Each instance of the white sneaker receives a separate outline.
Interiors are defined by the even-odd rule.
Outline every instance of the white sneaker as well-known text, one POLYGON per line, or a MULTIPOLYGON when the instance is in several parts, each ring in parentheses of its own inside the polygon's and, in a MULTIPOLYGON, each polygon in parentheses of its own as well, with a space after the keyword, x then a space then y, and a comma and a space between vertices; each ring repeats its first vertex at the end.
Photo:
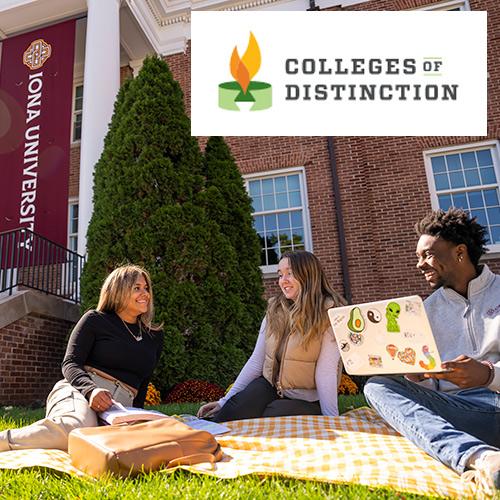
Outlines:
POLYGON ((485 494, 491 496, 500 491, 500 451, 496 452, 485 452, 474 464, 470 470, 468 470, 461 475, 462 479, 466 481, 474 481, 479 489, 485 494))

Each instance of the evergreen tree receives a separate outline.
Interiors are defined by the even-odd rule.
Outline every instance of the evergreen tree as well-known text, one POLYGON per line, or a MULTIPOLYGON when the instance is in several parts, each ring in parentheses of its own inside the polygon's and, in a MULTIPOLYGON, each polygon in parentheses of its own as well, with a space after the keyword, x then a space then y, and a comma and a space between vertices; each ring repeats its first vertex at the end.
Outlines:
POLYGON ((218 223, 223 233, 230 241, 237 254, 238 262, 238 271, 231 283, 235 292, 239 296, 244 308, 241 315, 241 324, 244 331, 253 332, 246 337, 246 346, 250 352, 255 342, 255 334, 258 330, 265 308, 263 297, 262 276, 260 270, 260 243, 257 235, 253 227, 251 200, 247 193, 239 170, 229 148, 222 137, 210 137, 207 143, 204 156, 204 173, 206 184, 205 203, 210 219, 218 223))
POLYGON ((223 234, 218 223, 210 218, 204 203, 203 159, 196 139, 190 136, 190 122, 185 113, 181 89, 163 60, 155 57, 145 59, 142 70, 136 78, 125 83, 120 90, 102 155, 96 166, 94 180, 94 209, 87 233, 88 258, 81 281, 83 310, 95 306, 103 279, 111 269, 126 262, 141 264, 150 272, 153 282, 156 313, 156 320, 164 324, 165 338, 163 354, 153 380, 163 392, 177 382, 193 377, 225 385, 232 381, 244 362, 248 353, 247 333, 238 324, 245 306, 231 283, 238 271, 238 256, 228 237, 223 234))

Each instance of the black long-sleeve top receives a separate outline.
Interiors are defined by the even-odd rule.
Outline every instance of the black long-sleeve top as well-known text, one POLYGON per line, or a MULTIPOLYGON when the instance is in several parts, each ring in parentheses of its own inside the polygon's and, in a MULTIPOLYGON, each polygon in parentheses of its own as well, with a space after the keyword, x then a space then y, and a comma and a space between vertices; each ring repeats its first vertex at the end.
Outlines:
POLYGON ((116 313, 107 313, 95 311, 89 311, 83 315, 71 333, 62 365, 62 371, 65 378, 88 399, 92 390, 97 387, 83 367, 89 365, 108 374, 138 390, 137 395, 134 400, 134 406, 143 407, 147 391, 148 384, 161 353, 164 335, 162 331, 150 331, 142 327, 143 337, 142 341, 136 341, 126 327, 132 331, 135 335, 139 335, 139 325, 126 323, 126 326, 116 313))

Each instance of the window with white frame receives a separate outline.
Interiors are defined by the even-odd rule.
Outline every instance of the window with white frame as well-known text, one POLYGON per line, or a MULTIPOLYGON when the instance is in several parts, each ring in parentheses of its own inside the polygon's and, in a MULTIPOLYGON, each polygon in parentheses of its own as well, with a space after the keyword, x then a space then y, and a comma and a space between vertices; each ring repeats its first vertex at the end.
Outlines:
POLYGON ((304 171, 302 168, 291 169, 251 175, 245 177, 247 188, 252 201, 254 226, 261 243, 261 266, 264 273, 275 272, 281 255, 287 251, 296 250, 311 250, 310 232, 304 171))
POLYGON ((438 2, 421 7, 410 9, 411 10, 440 11, 467 11, 471 10, 469 4, 468 0, 447 0, 438 2))
POLYGON ((81 140, 82 120, 83 98, 83 84, 75 85, 74 94, 73 112, 72 123, 72 141, 76 142, 81 140))
POLYGON ((79 206, 77 200, 73 200, 69 202, 68 230, 68 248, 71 250, 76 252, 78 248, 78 216, 79 206))
POLYGON ((488 230, 488 243, 490 250, 496 252, 500 251, 500 171, 498 141, 488 141, 464 148, 463 146, 425 152, 427 174, 431 192, 433 209, 440 208, 445 210, 452 206, 466 210, 471 216, 476 217, 478 222, 488 230))

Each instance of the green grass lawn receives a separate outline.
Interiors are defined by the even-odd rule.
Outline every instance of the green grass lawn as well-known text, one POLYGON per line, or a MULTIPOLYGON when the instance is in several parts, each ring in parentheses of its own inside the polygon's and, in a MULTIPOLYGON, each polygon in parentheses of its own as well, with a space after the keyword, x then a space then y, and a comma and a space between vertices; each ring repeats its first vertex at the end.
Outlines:
MULTIPOLYGON (((206 499, 266 499, 280 500, 285 498, 304 499, 336 498, 341 499, 394 499, 407 500, 428 497, 396 492, 385 489, 375 489, 357 485, 338 485, 273 477, 246 476, 231 480, 225 480, 179 471, 169 476, 159 472, 128 480, 111 479, 96 481, 76 478, 58 474, 53 471, 31 469, 24 471, 0 471, 0 499, 64 499, 68 498, 89 499, 155 499, 159 498, 206 499)), ((6 410, 0 407, 0 430, 30 423, 43 416, 43 409, 35 410, 16 408, 6 410)), ((154 408, 169 414, 180 413, 195 413, 199 405, 195 404, 184 404, 180 405, 161 405, 154 408)), ((366 405, 363 396, 340 396, 339 405, 341 413, 353 408, 366 405)))

